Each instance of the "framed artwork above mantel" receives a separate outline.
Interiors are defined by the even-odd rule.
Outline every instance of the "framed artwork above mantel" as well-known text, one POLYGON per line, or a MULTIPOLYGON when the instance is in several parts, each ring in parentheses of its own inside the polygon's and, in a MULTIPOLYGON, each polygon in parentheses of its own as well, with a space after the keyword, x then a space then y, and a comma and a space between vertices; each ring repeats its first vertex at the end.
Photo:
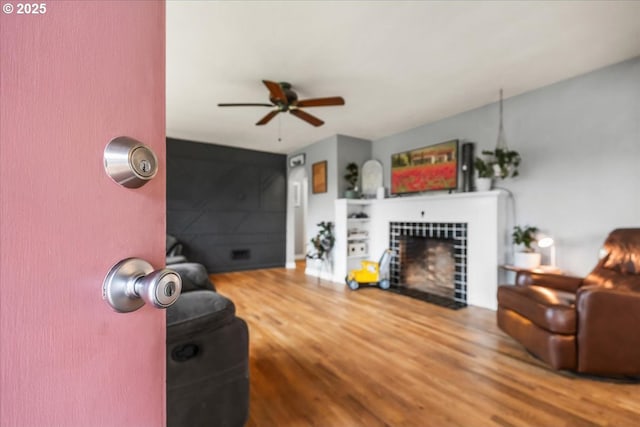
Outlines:
POLYGON ((327 161, 323 161, 312 164, 312 194, 327 193, 327 161))

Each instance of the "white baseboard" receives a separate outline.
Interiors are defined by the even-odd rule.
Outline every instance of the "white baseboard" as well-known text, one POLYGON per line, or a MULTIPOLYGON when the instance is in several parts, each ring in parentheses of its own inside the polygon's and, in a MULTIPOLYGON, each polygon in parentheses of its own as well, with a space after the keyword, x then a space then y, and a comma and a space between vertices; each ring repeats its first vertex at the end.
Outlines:
POLYGON ((285 266, 285 268, 290 269, 296 269, 296 263, 294 262, 287 262, 285 266))
POLYGON ((335 282, 332 272, 323 270, 321 271, 317 269, 309 267, 308 266, 305 270, 305 274, 311 276, 316 277, 320 277, 320 279, 335 282))

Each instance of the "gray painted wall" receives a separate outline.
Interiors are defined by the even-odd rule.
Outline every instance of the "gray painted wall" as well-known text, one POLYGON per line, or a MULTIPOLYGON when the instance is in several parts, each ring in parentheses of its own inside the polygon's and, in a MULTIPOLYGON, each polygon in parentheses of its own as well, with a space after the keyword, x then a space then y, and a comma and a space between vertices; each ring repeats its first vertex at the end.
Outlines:
POLYGON ((337 174, 337 146, 338 136, 333 136, 320 141, 289 155, 290 157, 300 153, 305 153, 305 163, 304 167, 309 181, 308 194, 308 215, 306 225, 306 231, 307 243, 316 235, 319 229, 316 225, 322 221, 334 221, 334 205, 333 201, 337 198, 338 193, 337 174), (312 164, 327 160, 327 193, 312 194, 312 164))
MULTIPOLYGON (((309 180, 308 195, 308 215, 306 225, 306 243, 308 244, 311 238, 315 236, 319 230, 317 223, 324 221, 335 222, 334 201, 338 198, 343 198, 347 184, 344 178, 346 165, 352 161, 357 163, 360 168, 365 161, 371 159, 371 141, 343 135, 335 135, 303 148, 289 155, 289 158, 303 152, 306 157, 304 166, 309 180), (317 162, 327 160, 327 193, 312 194, 312 165, 317 162)), ((293 257, 294 247, 288 250, 287 259, 288 263, 293 257)), ((295 243, 292 239, 289 245, 293 247, 295 243)))
MULTIPOLYGON (((553 236, 557 243, 557 260, 560 268, 572 274, 585 275, 596 265, 598 251, 609 231, 619 227, 640 227, 640 57, 505 100, 504 105, 504 125, 509 148, 519 151, 523 159, 518 178, 496 182, 497 186, 510 190, 515 195, 516 223, 534 225, 553 236)), ((495 103, 372 142, 372 156, 383 163, 386 188, 390 185, 390 157, 393 153, 453 139, 476 141, 476 155, 480 150, 495 148, 498 125, 498 104, 495 103)))
POLYGON ((285 266, 286 176, 286 155, 275 154, 167 138, 167 232, 174 235, 184 243, 189 260, 204 264, 209 272, 220 272, 285 266), (251 256, 247 259, 233 259, 231 253, 235 250, 249 250, 251 256))
POLYGON ((344 197, 344 193, 347 188, 348 184, 344 178, 347 164, 354 162, 358 165, 360 174, 358 182, 358 187, 360 191, 362 188, 361 174, 362 166, 365 162, 371 159, 372 151, 372 146, 371 141, 363 139, 342 135, 338 135, 338 198, 344 197))

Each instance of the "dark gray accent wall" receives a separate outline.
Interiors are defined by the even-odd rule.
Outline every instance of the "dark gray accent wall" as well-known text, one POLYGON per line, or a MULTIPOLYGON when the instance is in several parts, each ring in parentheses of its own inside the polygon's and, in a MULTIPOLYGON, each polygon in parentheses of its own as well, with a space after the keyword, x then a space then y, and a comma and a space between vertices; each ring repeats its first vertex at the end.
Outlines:
POLYGON ((277 154, 167 138, 167 232, 174 235, 184 243, 186 254, 190 261, 202 263, 210 273, 285 266, 286 184, 286 156, 277 154))

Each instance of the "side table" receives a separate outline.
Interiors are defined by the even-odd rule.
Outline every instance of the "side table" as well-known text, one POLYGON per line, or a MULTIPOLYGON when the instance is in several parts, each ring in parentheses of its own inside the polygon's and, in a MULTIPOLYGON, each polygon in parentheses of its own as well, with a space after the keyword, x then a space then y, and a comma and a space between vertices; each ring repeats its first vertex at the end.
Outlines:
POLYGON ((524 271, 527 272, 540 273, 544 273, 563 274, 563 271, 558 268, 554 266, 548 265, 542 265, 534 269, 524 268, 513 265, 500 265, 500 268, 504 269, 504 270, 516 272, 516 273, 524 271))
POLYGON ((521 272, 544 273, 548 273, 561 275, 564 274, 563 271, 554 266, 544 265, 538 267, 534 269, 524 268, 512 265, 499 265, 500 269, 504 270, 506 272, 502 275, 502 279, 504 279, 503 283, 507 283, 514 284, 516 280, 517 273, 521 272))

